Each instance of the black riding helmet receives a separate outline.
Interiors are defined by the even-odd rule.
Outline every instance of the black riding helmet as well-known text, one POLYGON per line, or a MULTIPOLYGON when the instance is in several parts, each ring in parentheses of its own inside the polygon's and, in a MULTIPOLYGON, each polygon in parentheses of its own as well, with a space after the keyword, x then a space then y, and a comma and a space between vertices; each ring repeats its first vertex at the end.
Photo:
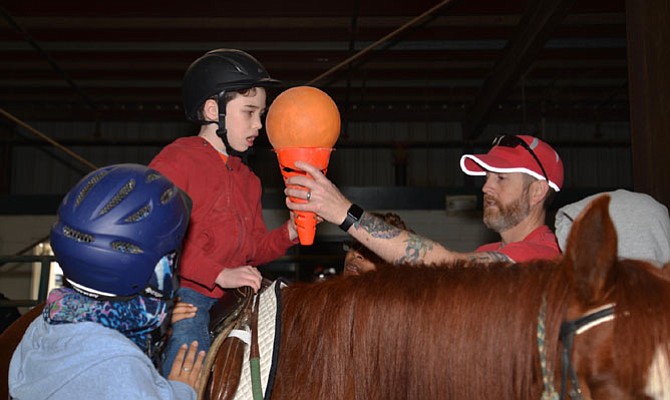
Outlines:
POLYGON ((219 112, 219 126, 217 133, 222 139, 229 155, 239 156, 246 162, 246 152, 238 152, 229 145, 225 125, 226 102, 223 95, 227 92, 241 90, 256 87, 270 87, 279 86, 281 82, 272 78, 259 61, 244 51, 233 49, 217 49, 208 52, 190 65, 185 74, 182 86, 182 94, 185 112, 188 120, 204 125, 215 122, 205 120, 201 118, 200 111, 206 100, 214 97, 218 98, 219 112))

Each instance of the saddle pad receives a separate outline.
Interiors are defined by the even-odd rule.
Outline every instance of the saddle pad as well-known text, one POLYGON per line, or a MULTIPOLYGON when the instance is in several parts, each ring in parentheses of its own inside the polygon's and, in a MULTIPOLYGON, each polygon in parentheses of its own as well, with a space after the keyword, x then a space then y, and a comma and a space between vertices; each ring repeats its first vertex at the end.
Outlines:
MULTIPOLYGON (((280 289, 287 285, 280 280, 276 280, 256 298, 256 301, 260 301, 258 315, 258 344, 260 355, 260 371, 262 390, 265 399, 269 399, 272 386, 271 382, 274 374, 276 354, 275 353, 275 348, 279 343, 280 333, 276 332, 279 324, 280 308, 280 289)), ((235 395, 235 400, 246 400, 253 399, 250 365, 250 345, 246 342, 244 353, 242 372, 239 385, 235 395)))

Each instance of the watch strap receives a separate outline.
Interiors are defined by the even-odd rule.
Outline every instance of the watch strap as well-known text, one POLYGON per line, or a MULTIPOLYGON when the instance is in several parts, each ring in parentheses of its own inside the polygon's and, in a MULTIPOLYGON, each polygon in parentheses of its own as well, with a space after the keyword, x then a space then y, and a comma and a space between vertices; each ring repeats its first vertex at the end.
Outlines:
POLYGON ((345 219, 339 226, 339 228, 346 232, 347 232, 352 225, 360 220, 364 212, 362 208, 357 205, 352 203, 350 207, 347 212, 347 215, 345 219))

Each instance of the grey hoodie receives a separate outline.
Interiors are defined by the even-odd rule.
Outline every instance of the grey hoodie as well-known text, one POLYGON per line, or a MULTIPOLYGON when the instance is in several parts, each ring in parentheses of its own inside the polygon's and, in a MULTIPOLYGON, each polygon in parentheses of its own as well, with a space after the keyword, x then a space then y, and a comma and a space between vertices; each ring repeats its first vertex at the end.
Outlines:
POLYGON ((133 399, 196 399, 196 394, 193 388, 181 382, 167 380, 163 378, 140 348, 118 331, 107 328, 97 323, 87 322, 57 325, 48 325, 40 315, 29 327, 12 357, 9 372, 9 383, 10 395, 13 399, 22 400, 61 399, 65 400, 116 399, 128 400, 133 399))
POLYGON ((588 204, 597 197, 605 193, 610 195, 611 199, 609 207, 609 211, 618 234, 618 252, 620 258, 640 259, 650 261, 659 266, 670 262, 670 219, 667 208, 648 195, 620 189, 615 191, 601 193, 587 197, 577 202, 564 206, 557 211, 555 222, 555 230, 561 251, 565 250, 568 235, 573 221, 588 204))

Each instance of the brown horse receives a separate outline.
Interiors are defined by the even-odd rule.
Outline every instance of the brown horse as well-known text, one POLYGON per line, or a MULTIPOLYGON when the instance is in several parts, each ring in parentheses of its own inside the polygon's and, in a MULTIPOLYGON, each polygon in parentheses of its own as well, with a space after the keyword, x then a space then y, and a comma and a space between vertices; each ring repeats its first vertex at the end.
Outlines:
POLYGON ((515 265, 459 265, 424 267, 390 266, 356 276, 347 276, 312 284, 294 284, 282 290, 281 335, 274 386, 266 398, 283 399, 556 399, 563 397, 594 399, 670 399, 670 281, 664 276, 670 269, 659 270, 643 262, 617 259, 616 233, 607 211, 608 197, 596 200, 574 224, 565 255, 561 260, 533 262, 515 265))
POLYGON ((605 399, 670 399, 670 349, 670 283, 659 270, 642 262, 617 259, 616 233, 607 211, 608 197, 598 199, 575 224, 563 260, 539 261, 515 265, 462 265, 431 267, 386 267, 373 272, 312 284, 295 284, 283 290, 280 353, 272 399, 531 399, 568 397, 578 398, 605 399), (562 362, 561 324, 587 315, 587 319, 563 326, 566 351, 562 362), (592 311, 605 307, 603 318, 592 317, 592 311), (566 393, 560 393, 564 381, 566 393))

